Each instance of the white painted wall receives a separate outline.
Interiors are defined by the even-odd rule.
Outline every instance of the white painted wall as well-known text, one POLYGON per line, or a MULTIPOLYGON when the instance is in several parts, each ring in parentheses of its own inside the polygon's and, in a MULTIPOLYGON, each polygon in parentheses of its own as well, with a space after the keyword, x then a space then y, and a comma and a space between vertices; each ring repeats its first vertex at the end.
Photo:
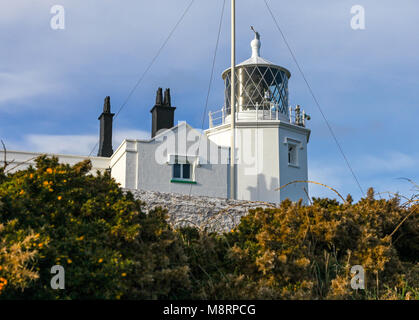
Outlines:
POLYGON ((279 187, 279 163, 278 140, 278 127, 255 127, 252 125, 246 125, 237 127, 236 142, 238 163, 237 170, 237 199, 242 200, 280 202, 280 192, 275 190, 279 187))
MULTIPOLYGON (((29 152, 21 151, 6 151, 6 161, 10 163, 6 169, 6 171, 14 172, 19 170, 23 170, 29 167, 30 165, 35 166, 35 158, 46 153, 29 152)), ((52 154, 46 154, 49 156, 54 156, 58 157, 60 163, 68 164, 73 165, 87 159, 90 159, 92 163, 92 168, 91 173, 95 174, 97 170, 102 172, 109 168, 110 164, 110 159, 102 157, 91 157, 74 155, 52 154)), ((0 166, 4 166, 4 151, 0 151, 0 166)))
MULTIPOLYGON (((281 126, 279 130, 280 176, 280 185, 283 186, 290 182, 299 180, 308 181, 307 147, 307 144, 310 131, 304 128, 296 126, 281 126), (287 140, 293 142, 298 141, 299 143, 297 149, 298 166, 292 166, 288 164, 288 147, 287 140)), ((293 201, 297 201, 301 198, 306 204, 308 201, 307 195, 303 188, 309 193, 308 183, 294 183, 296 184, 291 184, 281 190, 281 200, 288 198, 293 201)))
MULTIPOLYGON (((307 183, 292 184, 278 191, 274 190, 292 181, 308 179, 307 164, 307 146, 310 130, 290 123, 286 121, 236 121, 236 161, 237 165, 236 196, 240 200, 279 202, 287 198, 297 202, 301 197, 306 204, 307 198, 304 188, 308 191, 307 183), (284 143, 288 139, 298 143, 298 166, 289 166, 288 161, 288 144, 284 143)), ((225 124, 205 131, 209 139, 215 143, 225 146, 230 146, 231 141, 230 124, 225 124)))
POLYGON ((127 186, 126 167, 126 141, 125 139, 111 157, 110 159, 110 163, 111 173, 112 177, 123 187, 127 186))
POLYGON ((125 140, 111 158, 112 175, 124 188, 140 189, 154 191, 168 192, 215 197, 228 198, 228 166, 229 148, 221 148, 217 145, 209 141, 207 137, 185 123, 181 123, 177 126, 161 133, 151 140, 125 140), (196 158, 198 145, 200 145, 199 165, 194 166, 194 173, 196 184, 170 182, 172 178, 172 165, 168 163, 168 155, 173 154, 196 158), (207 158, 204 149, 213 150, 207 158))
POLYGON ((216 144, 220 146, 228 147, 229 148, 231 144, 231 141, 230 124, 226 124, 222 125, 205 130, 205 133, 210 140, 216 144))

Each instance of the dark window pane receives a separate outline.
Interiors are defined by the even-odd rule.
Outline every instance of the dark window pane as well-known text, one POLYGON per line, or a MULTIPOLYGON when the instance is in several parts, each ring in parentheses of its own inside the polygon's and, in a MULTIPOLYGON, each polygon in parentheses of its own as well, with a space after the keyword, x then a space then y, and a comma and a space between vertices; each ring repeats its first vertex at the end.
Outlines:
POLYGON ((173 178, 181 178, 181 165, 179 164, 174 164, 173 167, 173 178))
POLYGON ((288 146, 288 160, 289 164, 296 165, 297 165, 297 150, 295 146, 288 146))
POLYGON ((186 179, 190 179, 190 164, 183 164, 183 178, 186 179))

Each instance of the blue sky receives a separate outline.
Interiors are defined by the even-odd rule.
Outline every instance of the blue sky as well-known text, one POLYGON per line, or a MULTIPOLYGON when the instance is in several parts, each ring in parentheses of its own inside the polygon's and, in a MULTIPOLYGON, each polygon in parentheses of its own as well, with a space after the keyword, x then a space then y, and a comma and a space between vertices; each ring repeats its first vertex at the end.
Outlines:
MULTIPOLYGON (((113 112, 118 110, 188 4, 189 0, 122 1, 110 0, 47 0, 39 1, 16 0, 0 2, 0 137, 11 150, 88 154, 98 139, 98 120, 105 96, 110 95, 113 112), (51 7, 56 4, 64 5, 67 24, 65 30, 51 30, 51 7)), ((419 44, 418 23, 419 1, 404 0, 397 3, 387 0, 311 0, 271 1, 270 4, 300 63, 364 190, 372 186, 378 191, 400 192, 407 195, 412 193, 410 184, 398 177, 406 177, 419 182, 419 147, 417 127, 419 116, 419 44), (350 27, 351 11, 353 5, 363 5, 366 13, 366 29, 355 31, 350 27)), ((217 33, 222 1, 196 0, 191 9, 114 124, 115 147, 124 138, 143 138, 149 135, 151 120, 149 111, 153 105, 157 87, 172 88, 172 103, 177 107, 175 121, 183 120, 200 129, 217 33)), ((351 193, 357 200, 361 194, 309 93, 262 0, 237 0, 237 61, 241 62, 250 56, 251 24, 260 32, 262 41, 261 56, 289 69, 292 74, 289 85, 291 105, 300 104, 312 117, 309 126, 312 132, 308 150, 310 179, 333 186, 343 194, 351 193)), ((229 66, 229 28, 230 8, 227 2, 209 105, 210 110, 219 110, 223 103, 223 83, 220 73, 229 66)), ((328 189, 310 185, 311 196, 334 196, 328 189)))

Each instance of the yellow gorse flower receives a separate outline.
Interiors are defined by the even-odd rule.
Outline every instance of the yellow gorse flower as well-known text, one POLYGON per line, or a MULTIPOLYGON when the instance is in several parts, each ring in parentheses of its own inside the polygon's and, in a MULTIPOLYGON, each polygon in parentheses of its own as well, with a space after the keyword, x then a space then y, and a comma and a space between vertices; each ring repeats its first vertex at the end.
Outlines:
POLYGON ((287 256, 283 254, 278 257, 278 258, 282 263, 286 263, 287 261, 287 256))

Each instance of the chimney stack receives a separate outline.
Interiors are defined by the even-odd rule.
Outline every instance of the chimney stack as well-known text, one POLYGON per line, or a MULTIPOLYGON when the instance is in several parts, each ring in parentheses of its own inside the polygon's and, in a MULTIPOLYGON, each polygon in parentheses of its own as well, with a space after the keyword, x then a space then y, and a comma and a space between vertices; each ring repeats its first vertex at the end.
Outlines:
POLYGON ((174 112, 176 108, 171 106, 171 100, 170 89, 166 89, 164 93, 164 99, 162 99, 162 88, 158 88, 156 98, 156 102, 155 106, 151 109, 152 117, 152 129, 151 136, 154 137, 160 130, 165 129, 171 129, 174 125, 174 112))
POLYGON ((102 113, 99 117, 100 123, 100 132, 99 147, 98 156, 103 157, 109 157, 113 154, 112 141, 112 124, 114 115, 111 111, 110 98, 108 95, 105 99, 102 113))

